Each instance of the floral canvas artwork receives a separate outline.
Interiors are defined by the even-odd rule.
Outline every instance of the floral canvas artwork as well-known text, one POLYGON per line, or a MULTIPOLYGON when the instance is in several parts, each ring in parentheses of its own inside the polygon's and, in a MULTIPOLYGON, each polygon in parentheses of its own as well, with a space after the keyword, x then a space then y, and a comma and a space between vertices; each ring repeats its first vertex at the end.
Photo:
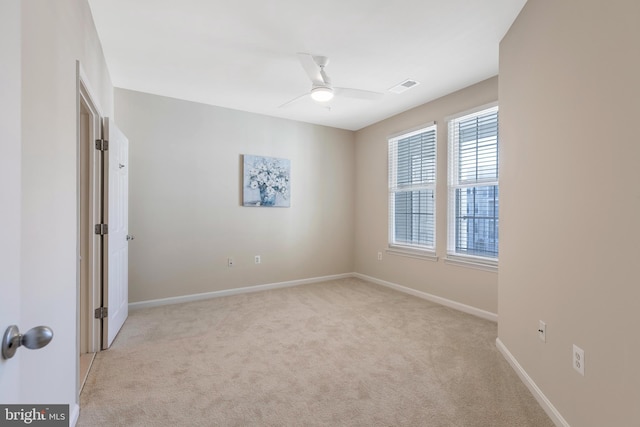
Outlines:
POLYGON ((249 155, 244 155, 243 202, 243 206, 284 207, 290 207, 290 161, 286 159, 249 155))

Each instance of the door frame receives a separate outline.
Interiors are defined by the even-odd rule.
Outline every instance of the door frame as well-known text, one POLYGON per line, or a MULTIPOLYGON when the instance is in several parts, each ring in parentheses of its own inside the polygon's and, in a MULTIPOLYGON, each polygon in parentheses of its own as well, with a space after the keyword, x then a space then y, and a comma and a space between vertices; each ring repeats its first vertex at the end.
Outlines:
MULTIPOLYGON (((77 291, 76 306, 77 317, 76 322, 76 372, 79 372, 79 357, 81 349, 80 341, 81 337, 81 322, 85 322, 89 325, 88 332, 88 352, 97 352, 101 350, 101 327, 99 319, 94 318, 94 310, 101 306, 102 245, 99 237, 93 231, 93 224, 100 223, 102 212, 102 169, 99 151, 96 150, 94 141, 101 138, 103 116, 94 96, 87 78, 80 64, 77 60, 77 166, 77 243, 76 287, 77 291), (81 249, 80 245, 81 239, 86 239, 90 242, 88 246, 88 275, 89 279, 88 290, 88 305, 85 312, 86 318, 81 318, 81 304, 86 302, 80 300, 81 279, 80 264, 81 249), (84 138, 80 130, 81 113, 83 105, 89 113, 89 129, 88 142, 84 138), (83 156, 85 150, 81 150, 81 144, 88 144, 84 148, 88 150, 88 173, 83 173, 83 156), (81 207, 86 207, 88 211, 88 226, 82 229, 81 224, 81 207), (83 179, 88 187, 88 200, 83 199, 80 186, 83 179)), ((78 378, 78 396, 81 384, 78 378)))
MULTIPOLYGON (((4 334, 9 325, 18 325, 23 331, 31 326, 23 316, 22 308, 34 299, 29 293, 23 294, 21 279, 22 213, 22 123, 22 50, 21 46, 22 34, 21 4, 19 0, 11 0, 0 4, 0 55, 2 59, 2 79, 0 79, 0 143, 2 150, 0 157, 0 199, 4 205, 0 209, 0 240, 3 244, 0 248, 0 286, 3 304, 0 310, 0 334, 4 334)), ((26 395, 23 389, 22 375, 30 364, 22 362, 24 350, 20 350, 12 359, 6 360, 0 356, 0 402, 4 404, 19 404, 26 395)))

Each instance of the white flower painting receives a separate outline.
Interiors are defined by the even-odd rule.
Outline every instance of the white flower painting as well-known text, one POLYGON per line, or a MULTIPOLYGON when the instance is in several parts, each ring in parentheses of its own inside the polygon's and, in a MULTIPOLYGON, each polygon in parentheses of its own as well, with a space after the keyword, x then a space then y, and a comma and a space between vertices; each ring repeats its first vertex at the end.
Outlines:
POLYGON ((290 161, 286 159, 249 155, 244 155, 243 167, 244 165, 243 200, 243 206, 284 207, 290 207, 290 161))

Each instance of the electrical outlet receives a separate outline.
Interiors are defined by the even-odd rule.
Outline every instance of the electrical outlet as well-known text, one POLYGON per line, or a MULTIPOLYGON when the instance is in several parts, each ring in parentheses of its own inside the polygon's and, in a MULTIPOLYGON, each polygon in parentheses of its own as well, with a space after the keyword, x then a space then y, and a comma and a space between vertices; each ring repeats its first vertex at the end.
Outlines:
POLYGON ((379 261, 382 260, 382 252, 378 252, 377 254, 377 258, 379 261))
POLYGON ((584 350, 574 344, 573 347, 573 368, 579 373, 584 376, 585 375, 584 371, 585 367, 585 357, 584 350))
POLYGON ((255 265, 256 264, 261 264, 261 259, 260 255, 256 255, 254 258, 255 265))
POLYGON ((229 257, 227 260, 227 266, 229 267, 233 267, 234 263, 234 261, 232 257, 229 257))
POLYGON ((539 320, 538 336, 542 342, 546 342, 546 323, 541 320, 539 320))

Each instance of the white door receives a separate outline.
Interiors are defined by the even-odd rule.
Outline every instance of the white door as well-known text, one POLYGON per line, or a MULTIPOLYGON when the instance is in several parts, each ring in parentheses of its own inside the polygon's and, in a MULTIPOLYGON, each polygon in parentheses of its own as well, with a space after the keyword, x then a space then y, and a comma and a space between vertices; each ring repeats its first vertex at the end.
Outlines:
POLYGON ((105 166, 104 195, 106 216, 105 222, 108 226, 108 231, 105 239, 104 256, 103 300, 106 304, 108 314, 103 320, 103 341, 102 345, 104 349, 110 347, 117 334, 123 325, 128 315, 128 168, 128 141, 124 134, 117 128, 111 119, 106 118, 104 122, 104 137, 109 143, 105 158, 105 166))
MULTIPOLYGON (((34 325, 21 321, 20 256, 21 170, 21 99, 20 82, 21 76, 20 43, 20 1, 2 2, 0 13, 0 55, 2 59, 0 87, 0 230, 0 338, 4 335, 6 329, 11 325, 17 325, 23 333, 34 325)), ((0 356, 0 402, 4 404, 20 403, 20 361, 23 350, 18 350, 13 358, 6 360, 0 356)))
MULTIPOLYGON (((12 325, 16 325, 22 333, 33 326, 22 321, 21 316, 20 261, 20 246, 21 238, 20 234, 21 190, 20 165, 21 161, 20 125, 19 117, 15 117, 17 126, 5 122, 12 119, 11 114, 6 117, 3 113, 5 109, 4 100, 0 106, 0 139, 1 143, 0 168, 0 199, 2 204, 0 210, 0 337, 3 337, 7 328, 12 325)), ((18 350, 11 359, 5 360, 0 354, 0 404, 19 403, 20 395, 20 362, 22 351, 18 350)))

